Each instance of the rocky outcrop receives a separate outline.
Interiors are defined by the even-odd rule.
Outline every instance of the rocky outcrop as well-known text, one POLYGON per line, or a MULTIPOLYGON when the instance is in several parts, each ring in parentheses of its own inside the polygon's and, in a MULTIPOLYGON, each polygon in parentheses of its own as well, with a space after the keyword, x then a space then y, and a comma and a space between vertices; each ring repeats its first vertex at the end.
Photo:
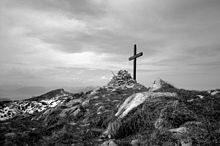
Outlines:
MULTIPOLYGON (((174 98, 174 100, 177 95, 174 93, 165 93, 167 92, 159 93, 156 92, 156 93, 149 91, 151 92, 145 92, 134 94, 127 98, 119 108, 116 114, 115 113, 116 120, 112 122, 109 123, 107 128, 104 132, 103 134, 110 138, 114 137, 118 137, 119 135, 123 135, 124 131, 126 131, 125 125, 127 125, 126 123, 126 119, 130 119, 128 126, 129 124, 133 124, 135 125, 136 120, 141 120, 139 119, 135 119, 137 118, 136 116, 138 115, 133 116, 128 114, 132 111, 134 112, 135 109, 140 111, 139 109, 142 104, 149 102, 154 102, 161 99, 160 98, 160 97, 167 98, 165 97, 174 98), (134 120, 131 119, 134 118, 134 120)), ((139 127, 137 124, 136 130, 138 130, 138 126, 139 127)), ((128 129, 127 129, 128 131, 130 130, 128 129)), ((133 127, 132 129, 134 130, 133 127)), ((139 116, 141 116, 140 114, 139 116)), ((144 120, 143 118, 142 120, 144 120)))
POLYGON ((174 93, 161 93, 145 92, 141 92, 143 93, 138 93, 134 94, 126 99, 124 103, 120 106, 118 112, 114 115, 117 117, 122 118, 126 116, 130 111, 140 105, 147 100, 149 100, 153 98, 162 97, 162 96, 165 97, 176 97, 176 94, 174 93))
POLYGON ((168 83, 161 79, 158 79, 154 81, 152 87, 151 85, 150 91, 154 91, 152 92, 159 91, 166 91, 164 90, 169 89, 176 88, 174 86, 168 83))

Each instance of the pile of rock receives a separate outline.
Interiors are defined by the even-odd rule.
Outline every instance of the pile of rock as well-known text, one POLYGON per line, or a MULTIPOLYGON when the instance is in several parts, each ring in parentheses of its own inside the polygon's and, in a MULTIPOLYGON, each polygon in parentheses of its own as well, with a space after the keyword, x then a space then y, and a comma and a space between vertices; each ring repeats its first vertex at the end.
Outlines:
POLYGON ((115 87, 130 86, 134 86, 132 85, 136 84, 136 82, 131 76, 128 72, 129 71, 124 70, 120 70, 117 74, 118 75, 114 75, 110 82, 108 84, 109 87, 115 87))

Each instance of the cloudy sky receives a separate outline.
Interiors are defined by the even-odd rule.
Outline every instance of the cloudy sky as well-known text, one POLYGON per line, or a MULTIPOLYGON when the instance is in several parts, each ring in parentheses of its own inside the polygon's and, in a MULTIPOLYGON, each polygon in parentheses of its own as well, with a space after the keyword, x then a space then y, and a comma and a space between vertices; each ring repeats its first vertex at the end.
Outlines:
POLYGON ((125 69, 132 72, 132 62, 127 61, 133 52, 133 44, 136 43, 138 47, 138 51, 143 51, 144 56, 138 59, 138 81, 148 86, 157 78, 161 78, 175 85, 180 88, 203 89, 220 88, 220 0, 0 0, 0 85, 44 86, 53 87, 103 85, 108 82, 112 75, 111 71, 116 72, 120 69, 125 69))

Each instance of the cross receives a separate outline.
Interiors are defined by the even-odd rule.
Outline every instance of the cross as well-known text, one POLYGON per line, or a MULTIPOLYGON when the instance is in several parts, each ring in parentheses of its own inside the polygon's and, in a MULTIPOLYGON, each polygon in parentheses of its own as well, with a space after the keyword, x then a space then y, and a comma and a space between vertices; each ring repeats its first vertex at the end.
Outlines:
POLYGON ((136 82, 136 59, 139 57, 143 56, 143 52, 141 52, 137 54, 137 48, 135 43, 134 48, 134 55, 130 57, 129 56, 129 61, 134 60, 133 65, 133 78, 136 82))

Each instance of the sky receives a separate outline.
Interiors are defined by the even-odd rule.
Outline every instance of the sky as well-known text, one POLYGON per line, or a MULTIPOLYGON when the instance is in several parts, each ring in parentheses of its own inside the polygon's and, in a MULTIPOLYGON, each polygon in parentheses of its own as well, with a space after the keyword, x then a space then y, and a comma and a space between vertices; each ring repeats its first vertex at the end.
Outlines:
POLYGON ((98 86, 104 85, 112 78, 112 72, 117 73, 118 70, 125 69, 132 73, 133 62, 129 62, 128 59, 133 53, 133 45, 137 44, 138 52, 143 52, 144 56, 138 58, 137 65, 137 81, 149 87, 155 79, 161 78, 171 83, 180 88, 204 90, 220 88, 220 1, 218 0, 101 0, 0 0, 0 87, 6 86, 45 87, 52 87, 56 88, 61 87, 98 86))

